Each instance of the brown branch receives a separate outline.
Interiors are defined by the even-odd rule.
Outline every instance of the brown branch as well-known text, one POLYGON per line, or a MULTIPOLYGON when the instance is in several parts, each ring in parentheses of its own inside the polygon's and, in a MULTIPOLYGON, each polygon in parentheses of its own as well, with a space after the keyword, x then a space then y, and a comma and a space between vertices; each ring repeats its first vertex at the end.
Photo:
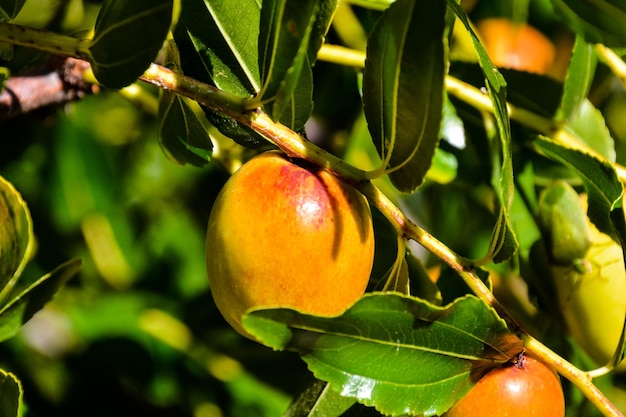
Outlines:
POLYGON ((88 62, 74 58, 57 58, 52 59, 43 66, 27 74, 11 77, 6 82, 4 88, 0 93, 0 121, 46 107, 62 105, 97 91, 98 87, 94 84, 86 83, 83 78, 84 72, 91 67, 88 62))

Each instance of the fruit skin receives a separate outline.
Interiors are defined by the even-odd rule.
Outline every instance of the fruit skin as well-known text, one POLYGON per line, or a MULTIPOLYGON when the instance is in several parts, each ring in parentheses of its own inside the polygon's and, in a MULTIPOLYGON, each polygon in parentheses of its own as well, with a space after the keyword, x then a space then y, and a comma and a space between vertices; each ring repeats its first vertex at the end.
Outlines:
POLYGON ((489 372, 460 400, 443 416, 448 417, 559 417, 565 415, 565 401, 560 381, 556 373, 545 365, 522 352, 514 363, 499 367, 489 372))
POLYGON ((555 60, 556 52, 554 44, 538 30, 527 24, 517 24, 507 18, 488 18, 475 23, 485 49, 495 66, 545 75, 549 72, 555 60))
POLYGON ((209 218, 206 241, 207 270, 213 297, 218 308, 228 323, 244 336, 252 338, 242 327, 241 318, 248 309, 259 307, 283 307, 296 309, 305 313, 323 316, 338 316, 363 295, 370 277, 374 253, 374 238, 371 213, 367 200, 354 188, 326 171, 306 166, 305 161, 293 162, 281 152, 269 151, 254 157, 240 168, 227 182, 216 199, 209 218))
MULTIPOLYGON (((568 329, 575 340, 599 366, 607 365, 614 353, 617 346, 626 314, 626 271, 624 263, 622 248, 607 235, 602 233, 594 226, 590 224, 591 230, 592 244, 580 266, 551 266, 550 270, 556 291, 560 309, 568 329)), ((619 370, 625 369, 624 361, 619 370)))

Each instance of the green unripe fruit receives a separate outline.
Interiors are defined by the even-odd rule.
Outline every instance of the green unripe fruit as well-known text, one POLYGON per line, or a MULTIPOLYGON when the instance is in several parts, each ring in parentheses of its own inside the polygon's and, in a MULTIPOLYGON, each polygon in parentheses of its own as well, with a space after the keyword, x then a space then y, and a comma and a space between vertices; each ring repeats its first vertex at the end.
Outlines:
POLYGON ((563 181, 556 181, 543 191, 539 203, 538 222, 547 246, 551 262, 560 265, 571 265, 585 256, 591 245, 591 233, 588 223, 587 216, 580 204, 578 194, 569 184, 563 181))
POLYGON ((626 273, 623 256, 622 247, 592 226, 592 244, 579 266, 552 265, 550 269, 558 299, 559 306, 566 324, 572 336, 576 341, 598 365, 602 366, 608 363, 616 350, 626 315, 626 273))

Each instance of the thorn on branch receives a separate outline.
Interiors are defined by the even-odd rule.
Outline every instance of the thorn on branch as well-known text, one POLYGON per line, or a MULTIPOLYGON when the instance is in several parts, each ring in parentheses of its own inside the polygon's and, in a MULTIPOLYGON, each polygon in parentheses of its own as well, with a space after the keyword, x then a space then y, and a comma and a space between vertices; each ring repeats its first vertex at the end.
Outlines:
POLYGON ((55 57, 44 65, 24 74, 8 78, 0 95, 0 121, 46 107, 60 106, 83 97, 88 94, 97 92, 98 86, 84 81, 84 73, 91 67, 88 62, 74 58, 65 58, 55 57))

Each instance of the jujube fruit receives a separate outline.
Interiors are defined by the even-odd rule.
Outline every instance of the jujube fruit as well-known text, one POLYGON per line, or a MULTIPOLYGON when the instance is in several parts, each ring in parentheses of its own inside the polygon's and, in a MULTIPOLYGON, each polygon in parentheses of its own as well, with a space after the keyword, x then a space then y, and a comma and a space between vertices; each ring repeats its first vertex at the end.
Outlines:
POLYGON ((556 52, 554 45, 546 36, 532 26, 522 23, 518 24, 506 18, 487 18, 476 23, 476 27, 487 53, 494 64, 499 67, 541 74, 547 74, 554 63, 556 52))
POLYGON ((565 415, 565 401, 559 378, 555 372, 542 363, 522 352, 515 362, 495 369, 486 374, 473 388, 443 416, 450 417, 561 417, 565 415))
POLYGON ((276 307, 293 308, 305 313, 323 316, 334 316, 342 313, 363 295, 370 277, 374 253, 374 238, 371 213, 367 200, 352 186, 326 171, 298 160, 292 160, 276 150, 256 156, 246 163, 229 179, 220 192, 211 211, 206 238, 207 270, 213 297, 218 308, 228 323, 244 336, 252 338, 242 327, 241 319, 248 309, 259 307, 276 307))

